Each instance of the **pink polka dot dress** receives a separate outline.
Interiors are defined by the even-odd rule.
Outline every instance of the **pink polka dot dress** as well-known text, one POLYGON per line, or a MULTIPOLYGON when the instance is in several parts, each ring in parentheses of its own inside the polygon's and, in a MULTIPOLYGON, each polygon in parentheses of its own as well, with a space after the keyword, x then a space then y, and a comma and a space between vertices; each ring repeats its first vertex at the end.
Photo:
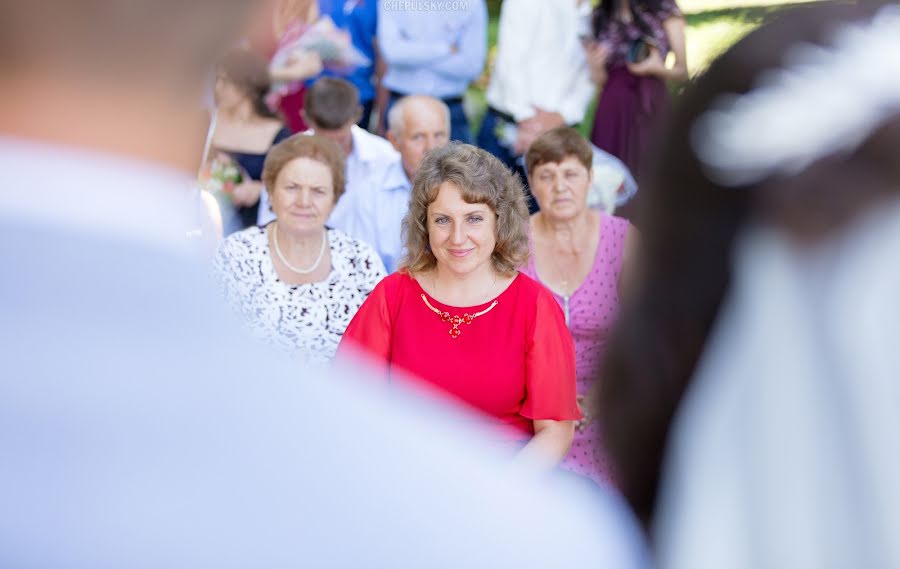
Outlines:
MULTIPOLYGON (((591 271, 586 279, 568 299, 553 292, 554 296, 564 310, 568 302, 568 327, 574 341, 576 352, 577 395, 587 395, 594 382, 598 381, 600 369, 608 338, 617 314, 618 306, 618 282, 623 262, 625 239, 629 224, 627 220, 600 212, 600 239, 591 271)), ((615 484, 614 470, 602 446, 602 438, 597 422, 593 420, 585 430, 576 430, 572 446, 562 465, 564 469, 586 476, 601 484, 615 484)), ((533 255, 524 273, 539 281, 533 255)))

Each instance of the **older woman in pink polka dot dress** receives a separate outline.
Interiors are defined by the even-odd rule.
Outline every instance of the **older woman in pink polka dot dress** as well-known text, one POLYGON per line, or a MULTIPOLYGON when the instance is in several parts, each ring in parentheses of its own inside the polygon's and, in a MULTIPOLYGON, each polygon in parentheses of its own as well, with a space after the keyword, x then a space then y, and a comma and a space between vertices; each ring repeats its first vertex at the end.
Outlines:
MULTIPOLYGON (((587 208, 587 196, 591 181, 592 150, 589 144, 573 129, 562 127, 546 132, 533 143, 525 156, 530 188, 541 209, 531 217, 531 236, 532 256, 525 273, 542 283, 552 292, 562 308, 575 343, 577 383, 579 406, 598 380, 607 339, 616 316, 624 261, 634 239, 634 231, 627 220, 587 208)), ((604 484, 615 484, 615 469, 605 455, 597 422, 586 419, 578 424, 572 446, 562 465, 566 469, 604 484)))

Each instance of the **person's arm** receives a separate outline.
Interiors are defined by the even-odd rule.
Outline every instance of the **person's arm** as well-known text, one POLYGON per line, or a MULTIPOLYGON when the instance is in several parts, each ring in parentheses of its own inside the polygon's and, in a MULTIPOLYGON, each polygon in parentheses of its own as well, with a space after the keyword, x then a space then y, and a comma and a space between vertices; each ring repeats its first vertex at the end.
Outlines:
POLYGON ((559 421, 551 420, 536 420, 533 422, 535 434, 532 438, 519 452, 516 458, 517 462, 541 469, 551 469, 561 462, 566 455, 573 440, 575 428, 572 420, 559 421))
POLYGON ((608 45, 604 42, 591 42, 584 47, 587 64, 590 77, 593 83, 600 89, 604 86, 608 76, 607 65, 607 61, 609 54, 609 50, 608 45))
POLYGON ((678 81, 685 81, 689 78, 686 56, 685 27, 685 21, 683 17, 678 16, 666 19, 663 23, 663 25, 671 50, 674 54, 675 59, 672 67, 667 70, 669 74, 667 79, 678 81))
POLYGON ((487 51, 487 9, 483 0, 479 6, 475 7, 472 16, 466 23, 455 43, 455 48, 449 57, 440 58, 431 65, 431 69, 437 73, 453 79, 470 80, 477 79, 484 67, 487 51))
POLYGON ((233 205, 240 207, 251 207, 259 201, 261 192, 263 188, 262 182, 255 180, 246 180, 235 186, 231 195, 233 205))
POLYGON ((683 81, 688 79, 688 73, 686 59, 685 36, 685 19, 679 15, 667 18, 663 24, 669 46, 674 55, 674 62, 672 67, 667 67, 664 56, 659 49, 652 48, 650 56, 638 63, 628 64, 628 69, 632 74, 641 76, 652 75, 667 81, 683 81))
POLYGON ((525 386, 527 396, 520 412, 522 416, 532 419, 535 432, 534 436, 517 455, 517 462, 541 469, 552 469, 566 456, 574 434, 574 421, 581 418, 576 399, 576 379, 574 343, 565 323, 562 311, 556 300, 549 292, 542 288, 535 301, 535 318, 526 349, 525 362, 525 386))
POLYGON ((270 66, 269 71, 270 79, 274 82, 291 82, 303 80, 318 75, 323 70, 323 64, 319 54, 308 50, 304 50, 300 52, 292 54, 283 65, 276 65, 270 66))
POLYGON ((374 75, 375 83, 375 93, 372 113, 377 113, 377 123, 375 127, 375 134, 384 137, 386 130, 386 115, 385 111, 390 98, 389 90, 383 85, 382 80, 387 70, 387 66, 380 47, 380 43, 377 37, 373 39, 373 47, 375 55, 374 75))
POLYGON ((368 364, 372 372, 387 380, 392 351, 392 334, 393 324, 388 302, 388 295, 395 294, 394 282, 388 278, 380 281, 371 292, 350 322, 343 334, 336 353, 336 360, 348 360, 368 364))
POLYGON ((451 55, 457 47, 449 43, 436 42, 432 39, 421 40, 409 38, 403 33, 400 16, 403 12, 385 10, 383 4, 379 9, 376 35, 378 39, 380 51, 388 67, 393 65, 408 66, 433 65, 437 60, 451 55))

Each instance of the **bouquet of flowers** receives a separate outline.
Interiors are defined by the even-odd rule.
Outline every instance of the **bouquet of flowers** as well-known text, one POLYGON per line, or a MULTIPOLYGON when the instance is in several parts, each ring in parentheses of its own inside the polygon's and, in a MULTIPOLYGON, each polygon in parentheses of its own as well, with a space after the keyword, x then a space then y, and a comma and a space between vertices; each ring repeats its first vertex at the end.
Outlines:
POLYGON ((279 46, 271 62, 272 67, 281 67, 300 52, 312 52, 318 54, 325 69, 343 73, 347 73, 358 67, 368 65, 372 62, 361 52, 353 46, 349 33, 336 27, 332 19, 328 16, 324 16, 311 25, 297 24, 288 27, 279 42, 279 46))
MULTIPOLYGON (((279 45, 270 63, 270 69, 282 69, 291 67, 292 63, 308 58, 312 55, 320 60, 322 68, 344 75, 348 74, 358 67, 369 65, 372 61, 353 46, 349 33, 336 27, 332 19, 326 15, 312 24, 294 23, 287 28, 279 41, 279 45)), ((295 81, 274 83, 266 101, 267 105, 273 110, 277 109, 280 99, 286 95, 299 90, 307 77, 298 77, 295 81)))
POLYGON ((200 172, 199 179, 201 188, 206 190, 217 197, 224 197, 230 200, 234 188, 244 180, 244 175, 240 167, 227 154, 218 153, 208 160, 200 172))

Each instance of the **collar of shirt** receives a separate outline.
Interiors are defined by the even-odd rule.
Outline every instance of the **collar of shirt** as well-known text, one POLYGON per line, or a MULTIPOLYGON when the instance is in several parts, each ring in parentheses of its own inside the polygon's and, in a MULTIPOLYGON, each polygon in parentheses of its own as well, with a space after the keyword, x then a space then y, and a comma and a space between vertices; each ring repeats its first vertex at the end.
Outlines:
POLYGON ((409 191, 412 185, 403 167, 402 160, 399 158, 390 164, 387 168, 381 189, 388 192, 399 191, 409 191))
POLYGON ((385 143, 389 144, 386 140, 370 133, 356 125, 352 125, 351 134, 353 142, 353 149, 349 158, 353 158, 362 163, 368 163, 382 159, 385 153, 385 143))
POLYGON ((195 180, 183 172, 158 164, 76 147, 70 147, 45 142, 0 136, 0 168, 8 185, 0 196, 0 214, 17 220, 68 228, 76 231, 105 235, 120 239, 152 244, 186 254, 191 254, 191 237, 198 236, 202 206, 195 180))
MULTIPOLYGON (((354 124, 351 129, 352 148, 350 154, 346 157, 347 163, 354 163, 367 164, 367 163, 380 160, 386 153, 390 155, 390 152, 385 150, 390 143, 385 139, 369 132, 354 124)), ((303 132, 308 135, 314 135, 315 133, 311 128, 303 132)))

